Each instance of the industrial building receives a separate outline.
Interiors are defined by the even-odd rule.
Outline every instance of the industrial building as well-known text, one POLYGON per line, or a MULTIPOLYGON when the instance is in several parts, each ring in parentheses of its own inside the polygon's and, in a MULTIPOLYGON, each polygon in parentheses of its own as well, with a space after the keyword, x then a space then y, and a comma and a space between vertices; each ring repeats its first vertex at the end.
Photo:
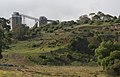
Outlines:
POLYGON ((9 19, 10 22, 11 30, 15 29, 15 27, 21 25, 22 23, 22 16, 18 14, 20 13, 16 12, 15 12, 11 15, 13 16, 9 19))
POLYGON ((20 12, 13 12, 12 17, 9 19, 10 21, 11 30, 14 30, 16 26, 19 26, 23 24, 26 24, 25 19, 27 18, 35 21, 35 25, 37 22, 39 27, 41 24, 47 24, 49 22, 55 22, 59 23, 57 19, 57 21, 55 20, 48 20, 45 16, 41 16, 38 18, 33 17, 19 13, 20 12))

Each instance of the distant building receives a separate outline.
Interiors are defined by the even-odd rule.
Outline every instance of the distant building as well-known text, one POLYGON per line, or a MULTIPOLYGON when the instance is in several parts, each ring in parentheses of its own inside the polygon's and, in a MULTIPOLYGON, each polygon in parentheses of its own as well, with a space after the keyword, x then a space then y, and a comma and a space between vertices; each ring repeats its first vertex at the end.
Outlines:
POLYGON ((11 30, 14 30, 16 26, 23 24, 22 23, 22 16, 18 14, 20 13, 16 12, 15 12, 11 15, 13 16, 9 19, 10 21, 11 30))
POLYGON ((30 19, 35 20, 35 25, 38 24, 38 26, 45 24, 49 23, 47 22, 52 23, 57 23, 58 25, 59 21, 57 20, 58 21, 54 20, 49 20, 44 16, 39 17, 39 19, 37 18, 26 15, 22 14, 18 12, 13 12, 13 13, 10 19, 9 18, 11 29, 12 30, 14 30, 17 26, 21 26, 23 23, 25 25, 26 24, 25 20, 26 18, 30 19))
POLYGON ((40 18, 39 16, 39 25, 46 24, 47 24, 48 21, 46 17, 45 16, 41 16, 40 18))

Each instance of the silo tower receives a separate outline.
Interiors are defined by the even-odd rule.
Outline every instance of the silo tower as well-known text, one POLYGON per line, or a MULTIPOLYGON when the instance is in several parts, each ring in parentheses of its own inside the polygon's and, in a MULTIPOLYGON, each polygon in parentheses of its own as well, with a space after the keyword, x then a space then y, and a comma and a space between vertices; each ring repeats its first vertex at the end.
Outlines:
POLYGON ((22 16, 18 13, 20 12, 13 12, 12 17, 10 19, 10 25, 12 30, 14 30, 16 26, 20 26, 22 23, 22 16))

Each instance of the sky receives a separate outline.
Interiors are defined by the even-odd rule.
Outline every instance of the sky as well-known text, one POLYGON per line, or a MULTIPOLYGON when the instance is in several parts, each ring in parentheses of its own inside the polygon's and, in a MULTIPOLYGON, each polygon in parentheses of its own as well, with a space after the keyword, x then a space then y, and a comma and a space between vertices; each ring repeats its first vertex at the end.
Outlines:
POLYGON ((120 16, 120 0, 0 0, 0 17, 10 18, 10 17, 13 11, 14 12, 19 12, 26 15, 32 16, 38 18, 41 16, 45 16, 49 19, 67 20, 76 20, 78 19, 80 15, 88 14, 93 12, 97 13, 95 12, 101 11, 105 13, 107 13, 118 16, 119 14, 120 16))

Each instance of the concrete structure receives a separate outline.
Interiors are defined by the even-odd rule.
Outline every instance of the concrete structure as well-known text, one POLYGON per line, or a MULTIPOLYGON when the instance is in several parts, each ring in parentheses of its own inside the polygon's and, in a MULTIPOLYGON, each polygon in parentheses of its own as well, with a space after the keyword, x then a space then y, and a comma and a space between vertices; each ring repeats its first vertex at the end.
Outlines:
POLYGON ((58 19, 57 21, 55 20, 49 20, 44 16, 42 16, 38 18, 33 17, 19 13, 20 12, 15 12, 11 15, 13 16, 9 19, 10 21, 11 30, 15 30, 13 29, 17 26, 23 25, 21 24, 26 24, 25 21, 26 18, 31 19, 35 21, 35 25, 37 22, 39 27, 41 25, 43 24, 47 24, 49 22, 53 22, 51 23, 56 22, 58 23, 58 19))
POLYGON ((15 12, 11 15, 13 16, 9 19, 10 21, 11 30, 13 30, 16 26, 20 26, 22 23, 22 16, 17 12, 15 12))

